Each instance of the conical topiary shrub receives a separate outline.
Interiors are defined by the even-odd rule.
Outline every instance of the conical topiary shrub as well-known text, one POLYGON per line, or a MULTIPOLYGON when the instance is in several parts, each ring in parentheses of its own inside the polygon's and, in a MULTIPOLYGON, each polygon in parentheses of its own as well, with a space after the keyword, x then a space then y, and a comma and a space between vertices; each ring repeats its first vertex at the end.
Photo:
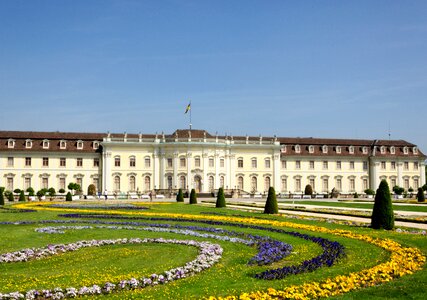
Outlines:
POLYGON ((0 187, 0 205, 3 206, 4 206, 5 202, 4 197, 4 192, 5 188, 4 187, 0 187))
POLYGON ((195 190, 196 189, 192 189, 190 195, 190 204, 197 204, 197 198, 195 190))
POLYGON ((72 196, 70 192, 69 191, 66 195, 66 201, 72 201, 72 196))
POLYGON ((418 202, 423 202, 425 201, 425 197, 424 192, 422 188, 418 188, 417 198, 418 202))
POLYGON ((371 221, 371 227, 374 229, 383 229, 390 230, 394 228, 394 216, 389 187, 386 180, 382 180, 376 192, 375 201, 372 214, 371 221))
POLYGON ((266 214, 277 214, 278 212, 278 207, 275 190, 274 189, 273 187, 270 187, 268 193, 267 201, 266 202, 264 212, 266 214))
POLYGON ((216 207, 219 208, 226 207, 225 197, 223 188, 221 188, 223 187, 219 188, 218 195, 217 193, 216 207))
POLYGON ((25 194, 23 190, 21 190, 19 197, 19 201, 21 202, 25 202, 26 200, 25 194))
POLYGON ((177 202, 184 202, 184 198, 183 194, 182 189, 179 189, 176 199, 177 202))

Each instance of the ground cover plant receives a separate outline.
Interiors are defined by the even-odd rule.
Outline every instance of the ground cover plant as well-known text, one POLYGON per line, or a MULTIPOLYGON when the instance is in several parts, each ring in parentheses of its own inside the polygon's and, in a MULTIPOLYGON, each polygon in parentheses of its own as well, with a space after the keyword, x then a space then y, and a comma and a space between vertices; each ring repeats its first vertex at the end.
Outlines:
POLYGON ((92 298, 94 294, 102 293, 109 299, 222 298, 240 297, 249 299, 287 297, 303 299, 330 296, 368 299, 386 296, 391 299, 422 298, 426 287, 427 272, 424 264, 427 247, 426 236, 335 224, 315 220, 289 219, 282 216, 239 212, 227 209, 218 209, 181 203, 165 204, 140 203, 128 204, 107 204, 103 210, 103 202, 87 204, 74 202, 70 203, 22 203, 7 207, 10 212, 14 208, 30 212, 0 213, 0 233, 3 237, 0 246, 0 267, 3 271, 0 280, 0 293, 14 297, 19 295, 9 293, 18 291, 30 298, 49 295, 74 297, 80 293, 92 298), (208 242, 221 248, 221 257, 210 266, 178 280, 166 280, 169 273, 161 273, 179 268, 196 259, 199 252, 198 248, 174 243, 128 243, 110 244, 99 247, 85 247, 75 251, 62 253, 41 259, 16 262, 1 262, 3 257, 10 258, 10 252, 21 259, 25 257, 17 252, 28 248, 45 249, 51 245, 67 245, 87 241, 107 241, 123 239, 137 241, 148 239, 163 239, 171 241, 193 241, 199 243, 208 242), (274 279, 262 275, 278 274, 290 270, 285 277, 274 279), (294 272, 298 267, 307 266, 304 272, 294 272), (132 209, 138 205, 145 209, 132 209))

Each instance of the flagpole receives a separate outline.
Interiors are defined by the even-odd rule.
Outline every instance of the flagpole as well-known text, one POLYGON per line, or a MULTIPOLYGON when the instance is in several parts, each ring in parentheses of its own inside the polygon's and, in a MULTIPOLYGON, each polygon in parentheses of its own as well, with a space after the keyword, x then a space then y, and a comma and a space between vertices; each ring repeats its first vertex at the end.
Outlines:
POLYGON ((189 123, 190 130, 191 132, 192 126, 192 112, 191 103, 191 99, 190 102, 190 125, 189 123))

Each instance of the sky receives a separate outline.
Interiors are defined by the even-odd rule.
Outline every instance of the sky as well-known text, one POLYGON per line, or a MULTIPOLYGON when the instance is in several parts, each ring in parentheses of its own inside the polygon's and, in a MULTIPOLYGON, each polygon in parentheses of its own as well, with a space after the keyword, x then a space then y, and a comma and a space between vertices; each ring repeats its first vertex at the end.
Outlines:
POLYGON ((42 1, 0 0, 0 130, 139 133, 171 132, 189 127, 189 114, 183 114, 190 100, 193 129, 203 129, 213 134, 296 137, 388 139, 403 139, 418 145, 427 154, 427 137, 425 133, 425 106, 427 102, 427 1, 358 1, 311 1, 165 0, 161 1, 105 0, 66 0, 42 1))

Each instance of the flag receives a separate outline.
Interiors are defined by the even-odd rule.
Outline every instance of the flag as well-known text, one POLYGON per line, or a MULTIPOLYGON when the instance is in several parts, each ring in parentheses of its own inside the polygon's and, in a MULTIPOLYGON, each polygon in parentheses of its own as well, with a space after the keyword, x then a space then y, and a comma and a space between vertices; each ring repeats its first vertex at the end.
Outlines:
POLYGON ((191 101, 187 106, 185 111, 185 115, 191 108, 191 101))

